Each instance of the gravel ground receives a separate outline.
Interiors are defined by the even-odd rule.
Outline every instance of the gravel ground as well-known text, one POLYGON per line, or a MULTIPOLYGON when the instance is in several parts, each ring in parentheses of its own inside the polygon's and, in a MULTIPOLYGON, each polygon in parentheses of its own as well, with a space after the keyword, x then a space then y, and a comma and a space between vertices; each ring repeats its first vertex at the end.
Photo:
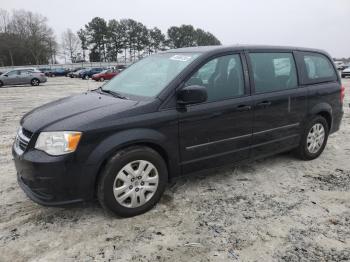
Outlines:
POLYGON ((127 219, 116 218, 106 214, 95 201, 64 208, 55 208, 43 207, 30 201, 20 189, 16 182, 16 176, 11 154, 11 146, 20 117, 26 112, 35 107, 58 98, 97 87, 99 83, 75 79, 51 78, 47 83, 39 87, 21 86, 0 89, 0 261, 205 261, 350 261, 350 111, 348 105, 350 101, 350 79, 342 81, 346 87, 345 113, 340 131, 330 137, 325 151, 318 159, 308 162, 298 160, 289 154, 283 154, 236 167, 215 170, 209 175, 198 175, 180 179, 169 186, 159 204, 146 214, 127 219))

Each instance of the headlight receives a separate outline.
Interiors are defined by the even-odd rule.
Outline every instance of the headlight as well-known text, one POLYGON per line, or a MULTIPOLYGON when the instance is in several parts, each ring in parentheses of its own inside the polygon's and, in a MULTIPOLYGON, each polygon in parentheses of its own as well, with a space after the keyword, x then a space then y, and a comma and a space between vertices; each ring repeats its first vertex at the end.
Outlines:
POLYGON ((41 132, 36 142, 35 147, 36 149, 44 151, 48 154, 58 156, 56 155, 61 155, 73 152, 76 150, 82 134, 81 132, 65 131, 59 132, 41 132))

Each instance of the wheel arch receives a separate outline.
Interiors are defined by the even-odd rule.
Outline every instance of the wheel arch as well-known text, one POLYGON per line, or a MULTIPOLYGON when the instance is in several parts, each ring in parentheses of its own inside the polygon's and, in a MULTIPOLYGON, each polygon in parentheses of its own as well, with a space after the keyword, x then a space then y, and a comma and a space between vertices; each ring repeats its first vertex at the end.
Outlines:
POLYGON ((95 166, 96 169, 94 173, 95 174, 93 180, 94 191, 96 192, 96 188, 97 182, 102 171, 109 159, 120 150, 130 147, 135 146, 145 146, 150 148, 154 150, 162 156, 167 166, 168 172, 168 180, 177 175, 175 174, 181 170, 178 165, 177 160, 176 154, 171 154, 172 150, 166 142, 166 138, 163 134, 159 132, 154 130, 144 129, 134 129, 130 130, 119 132, 103 140, 93 151, 88 157, 87 164, 90 165, 95 166))
POLYGON ((325 118, 327 122, 329 130, 331 130, 332 126, 332 120, 333 122, 332 115, 332 106, 327 103, 321 103, 316 105, 311 109, 310 114, 311 112, 311 118, 316 116, 319 115, 325 118))
POLYGON ((30 81, 31 84, 33 80, 37 80, 40 84, 41 83, 40 79, 36 77, 33 77, 30 81))

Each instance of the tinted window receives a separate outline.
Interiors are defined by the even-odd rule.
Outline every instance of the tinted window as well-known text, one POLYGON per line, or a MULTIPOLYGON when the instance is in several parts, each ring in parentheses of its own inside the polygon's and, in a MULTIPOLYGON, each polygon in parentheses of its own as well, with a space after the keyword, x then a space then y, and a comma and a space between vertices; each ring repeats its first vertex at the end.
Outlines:
POLYGON ((208 101, 210 102, 241 96, 244 94, 244 83, 241 60, 239 55, 229 55, 216 58, 208 62, 192 75, 192 77, 186 82, 186 86, 193 85, 199 85, 207 87, 208 97, 208 101))
POLYGON ((297 87, 297 77, 295 64, 292 53, 250 53, 249 56, 250 56, 253 72, 255 87, 255 93, 260 93, 283 90, 295 88, 297 87))
POLYGON ((308 79, 311 80, 315 80, 329 78, 336 79, 336 75, 333 67, 331 63, 325 56, 318 54, 311 54, 309 55, 304 55, 304 61, 308 79))
POLYGON ((15 71, 11 71, 6 74, 9 76, 14 76, 19 74, 19 71, 17 70, 13 70, 15 71))

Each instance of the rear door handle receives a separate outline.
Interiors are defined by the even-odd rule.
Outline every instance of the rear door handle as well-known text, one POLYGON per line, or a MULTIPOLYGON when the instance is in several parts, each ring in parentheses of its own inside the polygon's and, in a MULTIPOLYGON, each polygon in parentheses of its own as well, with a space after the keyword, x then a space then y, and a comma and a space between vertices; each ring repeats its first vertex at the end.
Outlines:
POLYGON ((240 105, 236 107, 236 111, 247 111, 251 110, 251 106, 249 105, 240 105))
POLYGON ((271 105, 271 102, 269 101, 263 101, 259 103, 255 106, 262 107, 267 107, 271 105))

